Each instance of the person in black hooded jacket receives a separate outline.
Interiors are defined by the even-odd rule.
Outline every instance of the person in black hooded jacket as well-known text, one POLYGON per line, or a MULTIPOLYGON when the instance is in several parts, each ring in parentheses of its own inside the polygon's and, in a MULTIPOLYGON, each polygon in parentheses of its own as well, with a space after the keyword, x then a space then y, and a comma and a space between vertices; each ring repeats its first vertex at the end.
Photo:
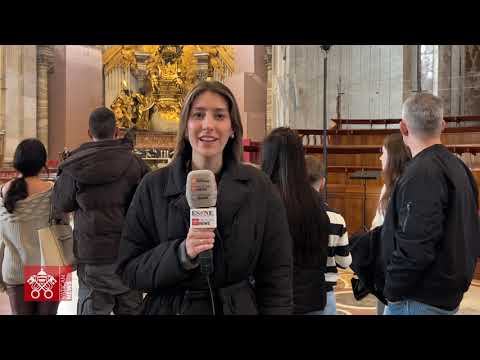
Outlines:
POLYGON ((266 175, 254 167, 241 163, 243 130, 237 103, 231 91, 222 83, 214 81, 205 81, 198 84, 186 97, 181 114, 175 158, 168 166, 148 174, 141 182, 128 212, 122 236, 118 266, 118 272, 130 287, 147 292, 143 314, 164 315, 227 315, 290 314, 292 310, 292 260, 291 243, 285 209, 278 194, 266 175), (189 207, 186 197, 186 182, 188 173, 193 170, 211 170, 215 175, 218 191, 216 229, 196 229, 189 226, 189 207), (206 250, 213 250, 213 273, 203 272, 199 262, 199 255, 206 250))
POLYGON ((87 315, 98 314, 135 314, 141 311, 142 296, 140 292, 130 290, 115 272, 115 265, 124 218, 135 191, 142 178, 149 170, 146 164, 132 152, 133 144, 129 137, 118 139, 114 113, 106 107, 99 107, 90 114, 88 134, 93 141, 83 144, 60 164, 53 193, 53 208, 66 212, 74 212, 74 253, 78 261, 79 295, 77 314, 87 315))

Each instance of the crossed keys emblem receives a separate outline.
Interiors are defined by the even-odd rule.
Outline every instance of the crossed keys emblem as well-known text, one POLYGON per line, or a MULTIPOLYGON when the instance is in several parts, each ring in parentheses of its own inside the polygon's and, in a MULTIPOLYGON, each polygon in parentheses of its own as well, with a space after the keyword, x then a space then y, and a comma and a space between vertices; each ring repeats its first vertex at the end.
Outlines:
POLYGON ((43 268, 36 274, 32 275, 28 278, 27 283, 32 287, 31 295, 33 299, 38 299, 40 295, 40 291, 43 290, 43 294, 46 299, 51 299, 53 296, 53 291, 51 290, 57 281, 52 275, 46 273, 43 268))

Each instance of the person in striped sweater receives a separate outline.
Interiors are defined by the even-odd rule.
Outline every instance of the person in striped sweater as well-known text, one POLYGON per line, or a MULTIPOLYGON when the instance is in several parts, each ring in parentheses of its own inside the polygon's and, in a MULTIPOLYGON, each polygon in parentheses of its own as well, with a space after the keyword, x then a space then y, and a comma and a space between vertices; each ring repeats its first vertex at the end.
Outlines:
MULTIPOLYGON (((344 269, 348 268, 352 261, 349 249, 349 245, 348 234, 345 221, 342 215, 330 209, 327 204, 327 214, 330 221, 328 246, 327 271, 325 275, 325 279, 327 287, 327 304, 324 310, 318 312, 319 315, 336 315, 336 301, 334 289, 337 283, 338 277, 338 267, 344 269)), ((308 155, 305 157, 309 183, 314 189, 321 192, 325 184, 325 179, 324 170, 321 161, 318 157, 308 155)))

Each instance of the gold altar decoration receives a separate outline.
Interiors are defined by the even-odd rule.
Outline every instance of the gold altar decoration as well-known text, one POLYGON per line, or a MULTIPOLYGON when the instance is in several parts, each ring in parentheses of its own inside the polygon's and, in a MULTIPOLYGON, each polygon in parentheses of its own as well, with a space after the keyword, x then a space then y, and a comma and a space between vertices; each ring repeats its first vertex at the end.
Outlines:
POLYGON ((110 47, 103 53, 104 70, 107 74, 111 69, 119 66, 126 70, 126 73, 133 75, 137 82, 137 89, 131 89, 124 79, 119 93, 110 106, 114 112, 117 120, 117 125, 121 128, 133 128, 145 130, 152 130, 152 120, 174 124, 178 124, 182 104, 184 97, 188 92, 199 80, 212 79, 222 81, 232 74, 234 69, 233 50, 232 46, 218 45, 119 45, 110 47))

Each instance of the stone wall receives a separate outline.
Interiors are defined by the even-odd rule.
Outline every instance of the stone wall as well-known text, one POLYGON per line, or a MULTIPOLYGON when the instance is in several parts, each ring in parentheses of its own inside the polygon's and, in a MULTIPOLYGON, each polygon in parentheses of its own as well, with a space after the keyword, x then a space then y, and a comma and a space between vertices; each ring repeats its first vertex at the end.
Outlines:
MULTIPOLYGON (((402 98, 403 46, 363 45, 337 45, 332 47, 328 53, 327 84, 327 119, 336 118, 339 113, 342 118, 387 118, 400 116, 402 98)), ((323 66, 324 53, 319 46, 310 46, 298 45, 294 46, 274 45, 272 51, 272 119, 275 126, 288 125, 295 128, 323 129, 323 66)))
POLYGON ((55 45, 55 70, 50 76, 48 98, 50 109, 49 143, 50 149, 48 158, 57 160, 59 152, 63 151, 64 147, 74 149, 84 142, 89 141, 88 134, 88 123, 90 113, 97 107, 103 105, 102 53, 100 48, 83 45, 55 45))
MULTIPOLYGON (((437 75, 437 95, 441 97, 444 102, 445 116, 472 115, 480 115, 480 45, 438 45, 438 62, 435 63, 437 75)), ((416 90, 416 68, 415 61, 416 55, 415 46, 404 46, 404 98, 416 90)))
POLYGON ((464 87, 464 104, 463 109, 464 115, 480 115, 480 45, 464 45, 465 51, 464 75, 465 80, 464 87))
POLYGON ((244 138, 248 138, 255 141, 261 141, 265 136, 266 132, 267 112, 267 71, 265 61, 265 46, 261 45, 234 45, 235 70, 231 77, 225 79, 225 84, 230 88, 236 99, 238 104, 243 126, 244 134, 244 138))

